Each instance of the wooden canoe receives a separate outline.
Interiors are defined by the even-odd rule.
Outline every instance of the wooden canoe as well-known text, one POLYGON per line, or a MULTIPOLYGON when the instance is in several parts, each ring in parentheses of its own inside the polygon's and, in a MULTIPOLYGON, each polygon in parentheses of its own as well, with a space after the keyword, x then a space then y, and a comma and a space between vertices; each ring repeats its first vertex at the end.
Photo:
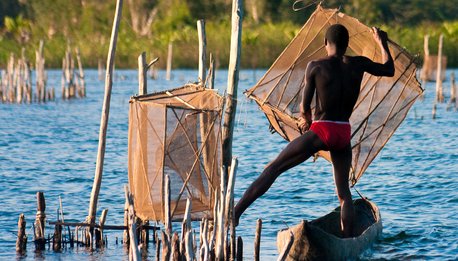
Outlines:
POLYGON ((279 231, 277 237, 277 243, 278 251, 281 252, 290 237, 290 230, 294 236, 294 241, 290 251, 286 260, 344 260, 357 258, 363 251, 370 247, 375 240, 382 234, 382 225, 380 213, 378 207, 373 203, 364 199, 358 199, 354 201, 355 211, 354 231, 357 236, 350 238, 343 238, 340 229, 340 206, 329 214, 309 222, 304 220, 299 224, 293 227, 279 231))

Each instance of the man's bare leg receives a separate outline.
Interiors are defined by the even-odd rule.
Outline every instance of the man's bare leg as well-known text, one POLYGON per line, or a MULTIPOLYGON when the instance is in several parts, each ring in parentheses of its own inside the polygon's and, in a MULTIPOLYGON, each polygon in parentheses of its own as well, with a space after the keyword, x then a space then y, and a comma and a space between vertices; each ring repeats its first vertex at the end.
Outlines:
POLYGON ((351 164, 352 156, 351 147, 349 144, 346 148, 340 151, 331 151, 331 157, 333 165, 334 173, 334 179, 336 187, 338 197, 340 202, 341 210, 341 227, 344 237, 351 237, 353 231, 354 209, 351 194, 348 181, 351 164))
POLYGON ((235 216, 236 224, 238 224, 239 219, 242 214, 255 200, 263 195, 271 186, 279 175, 289 169, 305 161, 315 153, 325 148, 325 146, 316 134, 311 131, 307 131, 307 132, 289 143, 276 158, 276 159, 269 163, 258 178, 251 184, 237 204, 235 208, 235 216))

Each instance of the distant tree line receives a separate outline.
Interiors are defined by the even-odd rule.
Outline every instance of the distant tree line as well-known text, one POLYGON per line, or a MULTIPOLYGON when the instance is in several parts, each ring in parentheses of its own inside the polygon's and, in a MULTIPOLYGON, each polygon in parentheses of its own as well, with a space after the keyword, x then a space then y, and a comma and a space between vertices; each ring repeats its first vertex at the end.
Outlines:
MULTIPOLYGON (((92 66, 96 65, 108 43, 116 0, 0 0, 0 66, 4 63, 11 52, 19 53, 22 46, 36 47, 41 38, 45 40, 45 46, 53 52, 44 51, 49 65, 58 67, 60 62, 57 58, 65 52, 67 40, 80 46, 83 57, 92 66)), ((185 48, 196 41, 195 23, 197 19, 206 19, 208 26, 209 47, 221 58, 221 65, 227 61, 226 45, 229 35, 231 7, 232 0, 124 0, 123 20, 121 26, 118 60, 122 59, 121 66, 132 66, 137 60, 130 57, 131 53, 140 52, 147 47, 162 53, 169 41, 174 41, 185 48)), ((451 46, 458 40, 458 4, 448 0, 358 0, 348 1, 326 0, 322 3, 326 7, 337 8, 371 26, 383 26, 394 40, 401 40, 413 53, 421 53, 423 34, 432 34, 431 43, 434 51, 435 40, 441 32, 445 34, 445 51, 450 56, 449 63, 458 66, 458 47, 451 46)), ((305 0, 298 6, 310 6, 299 11, 292 11, 294 0, 244 0, 245 11, 243 42, 245 51, 250 55, 244 66, 267 66, 291 39, 314 10, 316 0, 305 0)), ((182 64, 178 61, 177 66, 191 66, 194 62, 192 49, 187 48, 187 53, 182 53, 182 64)))
MULTIPOLYGON (((389 25, 393 24, 414 25, 425 22, 440 22, 457 19, 458 5, 455 1, 441 0, 356 0, 349 1, 327 0, 322 3, 329 7, 340 7, 342 11, 359 18, 363 22, 371 24, 384 24, 389 25)), ((92 25, 102 22, 112 15, 112 9, 114 1, 84 0, 0 0, 0 28, 5 27, 5 17, 15 18, 21 16, 32 21, 33 26, 47 27, 62 26, 63 30, 71 29, 84 18, 80 14, 87 13, 92 13, 92 25)), ((167 25, 173 27, 179 24, 194 23, 195 19, 202 18, 212 21, 219 21, 228 17, 231 9, 231 0, 126 0, 126 13, 130 20, 132 29, 139 34, 150 34, 154 23, 163 22, 167 25)), ((300 24, 304 23, 312 11, 313 7, 297 12, 292 11, 293 0, 244 0, 246 17, 254 23, 277 22, 291 21, 300 24)), ((314 1, 304 0, 304 5, 314 1)))

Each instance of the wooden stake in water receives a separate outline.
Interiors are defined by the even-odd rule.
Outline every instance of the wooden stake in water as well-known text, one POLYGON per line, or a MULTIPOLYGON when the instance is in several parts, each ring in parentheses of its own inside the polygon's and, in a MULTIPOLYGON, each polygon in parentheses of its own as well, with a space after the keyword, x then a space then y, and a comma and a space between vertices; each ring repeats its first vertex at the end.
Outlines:
POLYGON ((206 75, 206 37, 205 24, 205 20, 202 19, 197 21, 197 27, 199 43, 199 67, 198 82, 202 84, 207 84, 205 83, 206 75))
POLYGON ((128 221, 129 231, 130 242, 129 253, 129 259, 135 261, 141 260, 141 255, 138 247, 137 226, 136 222, 135 221, 135 217, 134 206, 133 197, 129 190, 127 185, 126 184, 125 189, 126 201, 128 202, 129 222, 128 221))
POLYGON ((171 41, 168 46, 167 64, 166 67, 166 80, 171 80, 171 73, 172 65, 173 49, 173 45, 171 41))
POLYGON ((18 232, 16 244, 16 251, 21 253, 25 251, 26 250, 27 242, 27 236, 25 231, 26 229, 26 222, 24 216, 24 214, 20 214, 20 216, 18 222, 18 232))
MULTIPOLYGON (((102 110, 101 121, 99 133, 99 140, 95 174, 91 195, 89 210, 87 221, 90 224, 94 224, 96 215, 98 198, 102 179, 103 167, 106 143, 106 135, 107 131, 111 97, 112 85, 112 75, 116 50, 116 45, 120 20, 121 22, 123 0, 117 0, 115 16, 112 31, 108 55, 105 83, 105 92, 102 110)), ((89 229, 91 234, 93 229, 89 229)))
POLYGON ((225 109, 224 121, 222 131, 223 161, 223 165, 228 167, 230 165, 232 158, 232 147, 233 133, 237 101, 236 103, 239 75, 239 69, 241 49, 242 26, 243 16, 243 5, 242 0, 233 0, 232 5, 232 22, 231 45, 228 72, 227 95, 225 109))
POLYGON ((99 59, 98 62, 98 76, 99 80, 103 80, 103 73, 104 75, 103 68, 103 63, 102 59, 99 59))
POLYGON ((262 226, 262 220, 260 219, 258 219, 257 222, 255 238, 254 247, 254 259, 255 261, 259 261, 260 253, 260 245, 262 226))
POLYGON ((440 102, 439 103, 443 102, 442 80, 442 55, 443 39, 443 35, 441 34, 439 38, 438 51, 437 65, 436 84, 436 102, 440 102))
POLYGON ((129 205, 127 197, 126 198, 124 208, 124 225, 126 228, 123 232, 123 240, 124 244, 125 244, 129 245, 130 243, 129 233, 128 229, 129 219, 129 214, 128 209, 129 205))
POLYGON ((224 173, 226 173, 225 166, 222 166, 221 171, 220 195, 220 199, 217 218, 218 217, 217 221, 215 225, 217 229, 215 249, 215 255, 218 260, 223 260, 225 252, 225 240, 227 233, 226 234, 225 220, 224 222, 225 216, 225 209, 226 203, 225 205, 226 191, 226 184, 227 184, 224 173))
POLYGON ((45 102, 46 100, 46 78, 44 69, 45 65, 45 61, 43 53, 44 44, 44 40, 40 40, 39 48, 36 52, 36 93, 38 102, 45 102))
POLYGON ((171 248, 171 260, 174 261, 181 261, 182 259, 180 251, 180 243, 179 236, 177 232, 175 232, 172 237, 171 248))
MULTIPOLYGON (((171 250, 169 238, 167 234, 163 231, 161 231, 162 235, 162 261, 169 261, 170 257, 170 254, 171 250)), ((159 244, 158 245, 159 247, 159 244)))
MULTIPOLYGON (((422 85, 425 86, 429 76, 431 68, 427 62, 430 58, 429 45, 429 35, 425 35, 424 38, 424 60, 423 67, 421 71, 420 78, 421 76, 422 85)), ((424 95, 422 92, 422 96, 424 95)))
POLYGON ((227 190, 226 197, 226 226, 228 227, 228 231, 230 231, 230 248, 231 260, 235 260, 236 245, 235 243, 236 239, 236 235, 234 215, 234 189, 235 185, 236 173, 238 162, 236 157, 232 158, 230 173, 229 171, 229 177, 227 190))
POLYGON ((77 83, 78 81, 77 87, 78 85, 78 89, 77 91, 79 96, 82 98, 86 97, 86 95, 85 76, 83 67, 79 48, 76 48, 75 50, 76 54, 79 71, 78 76, 77 83))
POLYGON ((163 198, 164 206, 164 219, 163 217, 164 222, 164 226, 168 237, 171 238, 172 234, 171 214, 171 208, 170 203, 171 199, 170 194, 170 179, 169 175, 165 175, 164 190, 164 200, 163 198))
POLYGON ((146 57, 146 52, 142 52, 140 56, 139 54, 138 61, 138 71, 139 91, 139 95, 142 95, 147 94, 147 81, 146 74, 147 70, 146 57))
POLYGON ((58 224, 55 225, 55 230, 53 236, 53 250, 56 251, 60 251, 62 247, 62 225, 58 224))
POLYGON ((215 72, 215 62, 212 53, 210 53, 210 59, 209 76, 210 80, 206 80, 208 81, 207 88, 212 89, 214 89, 215 72))
POLYGON ((432 118, 433 120, 436 119, 436 101, 433 106, 432 113, 432 118))
POLYGON ((237 239, 237 249, 236 260, 239 261, 243 261, 243 240, 241 236, 238 236, 237 239))
POLYGON ((108 209, 104 209, 102 212, 102 213, 99 220, 99 226, 100 226, 96 231, 95 236, 96 234, 96 247, 100 247, 104 246, 103 233, 103 228, 106 220, 107 212, 108 214, 108 209))
POLYGON ((35 224, 35 244, 36 250, 44 250, 45 248, 46 241, 45 236, 45 220, 46 216, 45 212, 46 208, 45 198, 43 192, 37 192, 36 196, 37 198, 37 210, 35 224))

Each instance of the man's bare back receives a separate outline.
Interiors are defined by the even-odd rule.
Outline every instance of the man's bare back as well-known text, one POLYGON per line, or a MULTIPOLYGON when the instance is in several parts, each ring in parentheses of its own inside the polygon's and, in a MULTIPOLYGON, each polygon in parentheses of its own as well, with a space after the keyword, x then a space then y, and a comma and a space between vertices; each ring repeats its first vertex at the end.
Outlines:
POLYGON ((394 72, 394 64, 388 48, 386 33, 373 27, 374 38, 380 46, 383 58, 383 63, 376 63, 365 57, 359 56, 355 57, 343 56, 348 45, 348 31, 342 25, 333 25, 328 30, 325 41, 328 56, 322 59, 310 62, 307 67, 305 74, 305 86, 302 99, 300 126, 303 134, 288 144, 284 150, 280 152, 276 159, 269 163, 259 177, 251 184, 235 207, 235 217, 237 225, 241 215, 253 202, 267 191, 279 175, 289 169, 303 162, 320 150, 330 151, 333 168, 337 194, 341 207, 341 224, 343 235, 347 237, 352 235, 353 205, 348 180, 352 157, 350 139, 350 126, 348 122, 359 94, 360 87, 364 72, 379 76, 392 76, 394 72), (313 122, 311 112, 311 103, 315 93, 317 100, 313 122))

